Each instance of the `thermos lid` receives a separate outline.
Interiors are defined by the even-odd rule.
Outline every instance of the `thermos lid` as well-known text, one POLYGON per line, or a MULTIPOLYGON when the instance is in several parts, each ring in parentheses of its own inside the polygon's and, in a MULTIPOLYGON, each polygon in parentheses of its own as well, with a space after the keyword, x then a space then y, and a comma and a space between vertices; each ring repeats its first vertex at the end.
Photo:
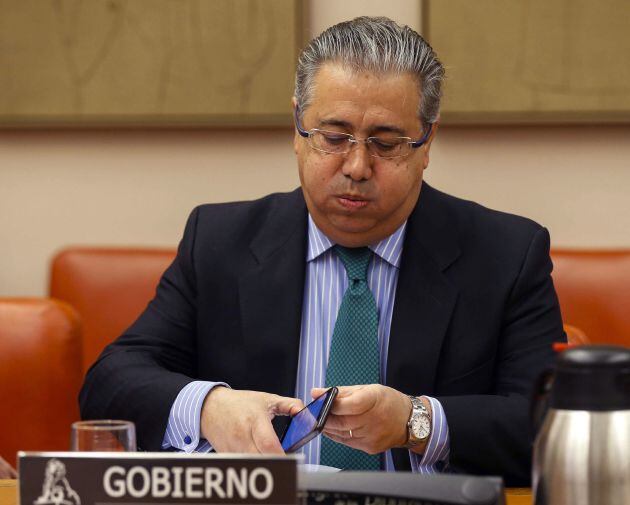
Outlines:
POLYGON ((560 354, 557 361, 555 377, 551 391, 549 407, 557 409, 603 411, 624 410, 630 409, 630 348, 618 346, 608 346, 590 345, 570 348, 560 354))

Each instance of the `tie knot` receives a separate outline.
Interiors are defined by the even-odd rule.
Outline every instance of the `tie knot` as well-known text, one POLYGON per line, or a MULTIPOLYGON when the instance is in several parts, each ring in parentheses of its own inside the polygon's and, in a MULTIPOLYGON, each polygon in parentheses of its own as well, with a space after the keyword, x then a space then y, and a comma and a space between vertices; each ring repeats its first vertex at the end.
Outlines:
POLYGON ((372 251, 368 247, 349 248, 337 245, 333 248, 344 265, 349 279, 352 280, 367 281, 367 268, 372 255, 372 251))

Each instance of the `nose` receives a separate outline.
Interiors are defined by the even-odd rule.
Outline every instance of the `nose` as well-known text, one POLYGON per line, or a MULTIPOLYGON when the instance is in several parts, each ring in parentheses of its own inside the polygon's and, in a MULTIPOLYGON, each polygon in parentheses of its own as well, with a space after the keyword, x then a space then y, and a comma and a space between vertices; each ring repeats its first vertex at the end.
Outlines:
POLYGON ((372 175, 374 158, 369 153, 367 143, 360 141, 353 144, 351 150, 345 155, 344 162, 342 166, 342 173, 355 181, 368 180, 372 175))

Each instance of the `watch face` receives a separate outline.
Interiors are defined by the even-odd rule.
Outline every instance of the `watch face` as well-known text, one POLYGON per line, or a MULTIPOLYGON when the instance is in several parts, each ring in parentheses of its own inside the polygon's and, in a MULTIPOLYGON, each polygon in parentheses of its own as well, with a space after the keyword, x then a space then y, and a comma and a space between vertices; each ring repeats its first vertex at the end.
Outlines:
POLYGON ((411 425, 414 434, 418 439, 423 439, 429 436, 431 426, 428 416, 422 415, 418 415, 413 418, 411 425))

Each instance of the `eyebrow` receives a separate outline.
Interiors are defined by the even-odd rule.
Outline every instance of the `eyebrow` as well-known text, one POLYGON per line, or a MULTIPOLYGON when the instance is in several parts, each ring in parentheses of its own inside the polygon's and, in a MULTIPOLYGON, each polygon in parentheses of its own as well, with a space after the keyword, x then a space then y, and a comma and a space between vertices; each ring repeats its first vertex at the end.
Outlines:
MULTIPOLYGON (((371 134, 378 133, 394 133, 400 136, 405 136, 405 132, 400 128, 396 126, 390 125, 384 124, 386 125, 377 125, 371 128, 371 134)), ((335 126, 351 130, 352 126, 349 122, 337 119, 331 118, 329 119, 322 119, 318 122, 320 126, 335 126)))

